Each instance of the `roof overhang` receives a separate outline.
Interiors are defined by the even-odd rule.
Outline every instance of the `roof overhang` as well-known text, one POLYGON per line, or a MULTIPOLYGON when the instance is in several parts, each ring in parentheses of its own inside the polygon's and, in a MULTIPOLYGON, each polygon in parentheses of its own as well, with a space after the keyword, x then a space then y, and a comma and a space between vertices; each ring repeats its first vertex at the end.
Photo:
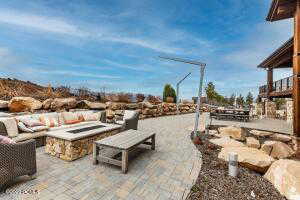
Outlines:
POLYGON ((273 0, 270 7, 268 15, 266 19, 268 21, 276 21, 284 19, 286 19, 294 17, 294 13, 296 8, 296 0, 273 0))
POLYGON ((275 51, 267 58, 260 64, 256 67, 261 68, 288 68, 292 67, 293 48, 294 39, 292 38, 291 38, 275 51))

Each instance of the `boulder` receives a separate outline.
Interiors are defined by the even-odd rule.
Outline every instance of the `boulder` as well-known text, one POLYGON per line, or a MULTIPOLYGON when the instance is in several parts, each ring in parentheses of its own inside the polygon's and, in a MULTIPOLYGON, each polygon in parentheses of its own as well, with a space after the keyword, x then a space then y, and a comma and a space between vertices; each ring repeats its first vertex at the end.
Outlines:
POLYGON ((151 109, 155 107, 154 105, 147 101, 146 101, 144 102, 143 103, 143 107, 151 109))
POLYGON ((42 105, 43 109, 47 110, 51 108, 51 104, 53 100, 52 98, 48 99, 47 99, 44 101, 43 102, 42 104, 43 106, 42 105))
POLYGON ((0 109, 8 109, 9 102, 7 101, 0 100, 0 109))
POLYGON ((24 112, 29 111, 33 112, 35 110, 41 109, 42 107, 42 103, 39 101, 33 98, 29 97, 13 97, 10 101, 8 107, 9 105, 9 111, 12 112, 24 112))
POLYGON ((271 164, 275 161, 274 158, 273 158, 262 151, 259 150, 254 148, 244 147, 224 147, 226 148, 222 148, 221 152, 219 153, 218 158, 228 161, 229 154, 230 152, 234 152, 238 154, 238 161, 240 165, 260 173, 265 173, 268 169, 271 164))
POLYGON ((51 110, 55 111, 58 110, 67 110, 71 109, 76 108, 77 104, 77 102, 75 98, 55 98, 51 103, 51 110))
POLYGON ((98 102, 92 102, 85 100, 83 100, 77 103, 77 108, 84 109, 99 110, 105 110, 107 106, 106 104, 98 102))
POLYGON ((291 141, 291 137, 287 135, 279 134, 272 134, 274 135, 270 136, 270 139, 283 142, 287 142, 291 141))
POLYGON ((260 142, 256 139, 253 137, 247 137, 246 140, 246 145, 251 148, 254 148, 259 149, 260 147, 260 142))
POLYGON ((281 159, 279 160, 274 162, 264 176, 268 181, 270 181, 279 192, 288 199, 292 200, 296 200, 300 199, 300 161, 297 161, 285 159, 281 159))
POLYGON ((273 158, 280 159, 287 158, 292 156, 294 152, 288 145, 282 142, 278 141, 267 141, 262 145, 261 150, 263 151, 267 154, 273 157, 273 158))
POLYGON ((135 103, 131 103, 126 105, 126 109, 133 110, 135 110, 139 108, 139 104, 135 103))
POLYGON ((230 126, 226 126, 228 127, 220 127, 218 130, 220 134, 220 136, 229 136, 233 138, 234 139, 242 141, 245 141, 246 135, 246 130, 240 127, 230 126))
POLYGON ((220 137, 222 138, 212 139, 209 140, 210 142, 219 146, 226 147, 245 147, 245 145, 241 142, 235 141, 237 140, 230 139, 230 137, 220 137))
POLYGON ((265 137, 273 135, 275 133, 265 131, 255 130, 251 130, 250 133, 256 136, 263 137, 265 137))

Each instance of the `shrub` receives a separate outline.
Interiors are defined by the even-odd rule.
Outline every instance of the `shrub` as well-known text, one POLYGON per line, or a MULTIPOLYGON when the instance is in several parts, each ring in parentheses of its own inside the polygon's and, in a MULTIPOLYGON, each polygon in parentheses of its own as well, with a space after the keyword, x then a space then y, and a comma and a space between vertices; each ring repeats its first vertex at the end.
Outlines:
POLYGON ((174 89, 170 84, 166 84, 164 88, 163 95, 163 101, 166 102, 167 97, 173 97, 175 102, 176 102, 176 93, 174 89))

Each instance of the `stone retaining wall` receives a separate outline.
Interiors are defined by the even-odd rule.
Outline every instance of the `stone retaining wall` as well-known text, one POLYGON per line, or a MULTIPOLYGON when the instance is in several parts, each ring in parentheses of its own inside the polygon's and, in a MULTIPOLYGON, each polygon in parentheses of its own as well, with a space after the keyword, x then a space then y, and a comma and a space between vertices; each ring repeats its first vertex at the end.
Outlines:
MULTIPOLYGON (((176 115, 177 113, 177 108, 175 103, 168 103, 152 104, 148 102, 134 103, 129 104, 123 103, 114 103, 110 102, 109 101, 107 111, 106 109, 108 122, 112 121, 115 119, 121 119, 124 113, 124 110, 135 110, 139 112, 140 114, 140 119, 142 119, 156 117, 168 115, 176 115)), ((196 109, 196 104, 189 103, 183 104, 185 103, 181 103, 180 105, 179 103, 179 114, 193 113, 196 109)))
POLYGON ((101 134, 85 138, 78 140, 73 141, 69 141, 62 139, 47 136, 46 141, 45 151, 49 154, 57 157, 67 161, 72 161, 85 156, 86 155, 91 154, 93 151, 93 142, 116 134, 119 133, 119 130, 112 130, 114 131, 109 131, 101 134))

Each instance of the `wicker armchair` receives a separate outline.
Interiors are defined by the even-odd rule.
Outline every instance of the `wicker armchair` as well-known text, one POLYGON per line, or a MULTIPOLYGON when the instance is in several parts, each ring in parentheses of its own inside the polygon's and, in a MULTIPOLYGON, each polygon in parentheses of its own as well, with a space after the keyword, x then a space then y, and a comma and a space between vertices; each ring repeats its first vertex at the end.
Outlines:
POLYGON ((0 190, 6 187, 6 184, 10 181, 19 176, 28 175, 32 178, 34 178, 37 170, 36 165, 36 141, 32 139, 27 141, 14 144, 0 144, 0 190))
POLYGON ((127 110, 125 110, 124 113, 123 120, 119 121, 116 121, 115 123, 123 126, 122 130, 124 131, 127 130, 132 129, 137 130, 138 126, 139 114, 139 112, 127 110))

